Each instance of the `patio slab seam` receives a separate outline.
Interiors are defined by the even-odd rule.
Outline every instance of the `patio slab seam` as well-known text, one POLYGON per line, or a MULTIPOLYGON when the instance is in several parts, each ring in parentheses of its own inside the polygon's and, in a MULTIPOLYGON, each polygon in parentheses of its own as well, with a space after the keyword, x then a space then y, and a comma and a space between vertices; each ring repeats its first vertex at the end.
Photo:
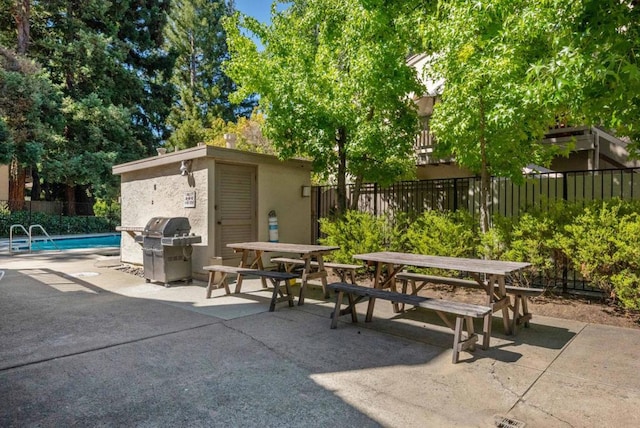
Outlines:
POLYGON ((153 339, 177 334, 215 325, 222 323, 220 321, 216 321, 178 330, 161 333, 121 342, 98 347, 94 347, 80 351, 58 355, 29 362, 0 368, 0 373, 7 372, 13 370, 45 363, 50 361, 88 354, 93 352, 105 350, 142 342, 153 339))
MULTIPOLYGON (((566 350, 573 342, 584 330, 589 324, 584 324, 580 329, 575 335, 573 335, 557 354, 544 368, 540 370, 540 374, 534 379, 524 392, 520 395, 516 394, 518 398, 507 412, 507 414, 513 411, 518 404, 521 403, 525 405, 529 405, 524 398, 532 389, 538 382, 546 373, 553 373, 553 371, 548 371, 553 364, 566 350)), ((555 418, 555 416, 546 412, 542 409, 539 409, 550 416, 555 418)))

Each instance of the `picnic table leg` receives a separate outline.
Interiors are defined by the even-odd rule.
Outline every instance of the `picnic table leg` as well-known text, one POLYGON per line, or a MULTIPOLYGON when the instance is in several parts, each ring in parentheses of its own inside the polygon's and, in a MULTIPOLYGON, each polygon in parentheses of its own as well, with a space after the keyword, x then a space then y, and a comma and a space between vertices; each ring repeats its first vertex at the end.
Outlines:
MULTIPOLYGON (((235 294, 239 294, 241 292, 241 288, 243 279, 243 275, 242 274, 238 274, 237 276, 235 290, 235 294)), ((240 267, 247 267, 246 264, 247 264, 248 254, 250 250, 244 249, 243 249, 240 263, 240 267)), ((235 249, 234 249, 234 251, 240 251, 235 249)))
MULTIPOLYGON (((374 281, 374 288, 381 288, 382 286, 381 280, 382 272, 382 263, 376 262, 374 281)), ((375 297, 370 297, 369 299, 367 312, 365 322, 371 322, 373 314, 375 303, 375 297)))
POLYGON ((318 254, 316 258, 316 260, 318 264, 318 270, 321 274, 321 281, 324 297, 325 298, 329 298, 330 296, 327 287, 327 274, 326 270, 324 266, 323 258, 322 254, 318 254))
MULTIPOLYGON (((387 270, 388 276, 387 280, 388 284, 388 288, 393 292, 397 292, 397 287, 395 275, 396 271, 394 264, 387 264, 387 270)), ((399 313, 404 311, 404 302, 401 309, 400 303, 396 302, 392 302, 393 308, 394 313, 399 313)))
MULTIPOLYGON (((223 272, 220 272, 220 281, 216 284, 218 289, 220 284, 224 286, 226 295, 230 295, 230 291, 227 280, 227 274, 223 272)), ((210 298, 214 285, 213 280, 216 272, 210 270, 208 284, 206 290, 206 299, 210 298)))
POLYGON ((486 314, 483 320, 483 343, 482 348, 486 350, 487 349, 489 349, 490 343, 492 323, 492 313, 486 314))
POLYGON ((211 271, 209 273, 209 277, 208 284, 206 290, 206 297, 207 299, 211 297, 212 290, 213 284, 213 279, 215 275, 215 272, 211 271))
POLYGON ((511 324, 511 330, 514 335, 517 333, 517 325, 520 315, 520 300, 521 300, 519 295, 515 295, 514 298, 513 312, 513 316, 511 324))
POLYGON ((304 299, 307 287, 308 277, 311 272, 311 261, 309 257, 304 258, 305 263, 301 277, 301 285, 299 293, 299 297, 298 306, 302 306, 304 303, 304 299))
MULTIPOLYGON (((512 334, 509 312, 509 308, 508 305, 504 305, 502 309, 503 317, 503 323, 505 328, 505 332, 508 336, 512 334)), ((499 294, 501 298, 509 298, 507 294, 506 295, 505 277, 501 275, 498 279, 499 294)))
MULTIPOLYGON (((261 250, 256 250, 255 253, 255 259, 252 263, 251 266, 252 268, 255 264, 259 270, 264 270, 264 266, 262 260, 263 251, 261 250)), ((266 289, 267 288, 268 288, 266 280, 266 278, 262 277, 261 276, 262 287, 266 289)))
POLYGON ((270 304, 269 312, 275 312, 275 306, 278 301, 278 297, 284 297, 284 293, 282 291, 280 287, 280 282, 283 281, 284 283, 289 307, 293 307, 293 298, 291 294, 290 295, 290 290, 286 280, 282 280, 274 278, 271 281, 274 287, 272 298, 270 304))
POLYGON ((339 290, 337 294, 336 292, 336 302, 334 311, 332 315, 332 319, 330 328, 333 329, 337 328, 338 319, 340 312, 341 305, 344 292, 339 290))
POLYGON ((456 318, 454 332, 454 339, 453 348, 452 363, 455 364, 458 362, 460 349, 460 342, 462 331, 462 324, 463 318, 458 316, 456 318))

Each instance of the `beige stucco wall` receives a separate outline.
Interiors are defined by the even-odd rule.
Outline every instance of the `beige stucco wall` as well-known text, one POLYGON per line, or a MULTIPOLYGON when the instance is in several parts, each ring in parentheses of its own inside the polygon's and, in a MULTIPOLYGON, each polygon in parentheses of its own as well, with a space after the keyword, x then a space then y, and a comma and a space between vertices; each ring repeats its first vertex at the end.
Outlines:
POLYGON ((9 169, 8 165, 0 165, 0 200, 8 200, 9 196, 9 169))
POLYGON ((308 168, 298 167, 283 168, 278 164, 260 164, 258 168, 258 240, 265 241, 269 240, 268 223, 268 213, 272 210, 276 211, 278 220, 279 242, 285 242, 307 244, 311 241, 311 197, 302 197, 302 186, 310 186, 310 174, 308 168))
MULTIPOLYGON (((245 165, 255 165, 257 169, 257 240, 268 241, 268 212, 275 209, 279 218, 279 242, 309 243, 311 238, 311 198, 301 196, 302 186, 310 186, 311 164, 304 161, 281 161, 274 157, 218 148, 204 147, 175 152, 114 167, 114 173, 121 175, 122 226, 145 226, 150 218, 182 216, 189 219, 192 233, 202 236, 202 243, 194 245, 192 264, 195 278, 205 279, 206 275, 201 266, 211 264, 211 258, 217 256, 215 242, 215 171, 217 163, 245 165), (179 173, 180 162, 185 159, 191 159, 193 167, 193 177, 191 181, 179 173), (185 192, 196 190, 196 208, 183 208, 185 192)), ((122 232, 121 259, 124 263, 143 264, 142 249, 128 233, 122 232)))
MULTIPOLYGON (((180 162, 141 170, 123 174, 121 188, 121 201, 122 205, 121 222, 122 226, 145 226, 152 217, 188 217, 191 227, 191 233, 201 235, 203 240, 202 244, 194 244, 193 258, 193 266, 202 266, 209 257, 207 253, 208 233, 207 235, 209 207, 207 199, 207 192, 209 180, 206 159, 194 159, 193 164, 193 173, 191 178, 180 175, 179 170, 180 162), (184 208, 184 201, 185 192, 196 191, 196 208, 184 208)), ((121 258, 124 263, 141 264, 143 259, 141 248, 128 233, 122 233, 121 258)))

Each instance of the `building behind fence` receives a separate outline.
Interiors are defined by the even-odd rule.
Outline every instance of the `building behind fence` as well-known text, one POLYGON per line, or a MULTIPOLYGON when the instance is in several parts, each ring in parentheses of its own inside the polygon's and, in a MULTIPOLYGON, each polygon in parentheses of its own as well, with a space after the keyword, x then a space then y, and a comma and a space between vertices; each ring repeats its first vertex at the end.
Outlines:
MULTIPOLYGON (((491 207, 491 214, 499 214, 506 217, 517 217, 524 210, 534 207, 541 207, 547 202, 565 201, 578 203, 616 198, 627 200, 640 199, 640 168, 540 173, 528 175, 522 184, 516 184, 510 179, 494 177, 491 183, 492 202, 491 207)), ((417 215, 426 210, 447 211, 468 210, 475 218, 479 218, 480 200, 480 177, 470 177, 400 182, 385 188, 373 183, 363 184, 357 203, 358 211, 393 217, 397 213, 407 213, 417 215)), ((319 222, 321 218, 331 217, 337 206, 337 194, 335 186, 316 186, 312 193, 314 205, 312 209, 313 243, 320 238, 319 222)), ((561 285, 563 289, 575 289, 591 291, 587 283, 575 272, 566 271, 557 273, 556 285, 561 285)), ((355 190, 352 185, 347 187, 347 200, 350 202, 355 190)))

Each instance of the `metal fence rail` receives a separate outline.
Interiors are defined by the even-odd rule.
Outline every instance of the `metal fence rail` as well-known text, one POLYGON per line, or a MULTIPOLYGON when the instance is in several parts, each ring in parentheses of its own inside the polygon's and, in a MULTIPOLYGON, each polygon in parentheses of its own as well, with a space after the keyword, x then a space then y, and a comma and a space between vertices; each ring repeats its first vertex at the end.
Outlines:
MULTIPOLYGON (((595 200, 608 200, 615 198, 630 200, 640 199, 640 168, 560 172, 529 174, 521 184, 505 178, 493 177, 491 184, 492 204, 490 208, 492 215, 497 214, 507 217, 517 217, 525 210, 534 207, 543 207, 546 202, 565 201, 579 203, 585 203, 595 200)), ((474 218, 479 218, 480 199, 479 194, 480 179, 476 177, 411 181, 404 181, 385 188, 373 183, 363 185, 357 204, 358 210, 378 216, 385 215, 392 219, 398 213, 417 215, 426 210, 449 211, 468 210, 474 218)), ((332 217, 337 207, 337 197, 336 186, 315 186, 312 192, 313 201, 312 210, 312 237, 315 243, 320 237, 319 219, 332 217)), ((554 282, 565 290, 595 291, 578 273, 559 269, 554 282)), ((347 189, 347 199, 349 205, 355 188, 351 184, 347 189)))

